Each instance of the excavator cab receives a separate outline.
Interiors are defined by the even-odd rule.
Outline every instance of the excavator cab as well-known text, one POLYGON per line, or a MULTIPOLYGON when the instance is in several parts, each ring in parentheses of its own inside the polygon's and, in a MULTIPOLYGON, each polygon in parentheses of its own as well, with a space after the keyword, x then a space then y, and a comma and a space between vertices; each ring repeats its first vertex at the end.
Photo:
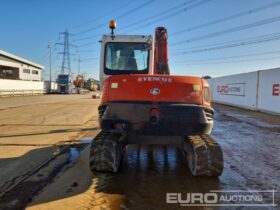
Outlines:
POLYGON ((104 35, 101 42, 101 52, 100 59, 101 57, 100 68, 100 81, 102 85, 105 79, 112 75, 121 75, 144 74, 149 74, 152 72, 153 64, 153 49, 152 45, 153 41, 153 36, 142 36, 136 35, 134 36, 116 35, 113 37, 110 35, 104 35))
POLYGON ((146 46, 145 43, 107 43, 106 46, 105 58, 105 62, 104 73, 108 75, 113 74, 143 74, 148 73, 149 52, 148 51, 145 46, 146 46))

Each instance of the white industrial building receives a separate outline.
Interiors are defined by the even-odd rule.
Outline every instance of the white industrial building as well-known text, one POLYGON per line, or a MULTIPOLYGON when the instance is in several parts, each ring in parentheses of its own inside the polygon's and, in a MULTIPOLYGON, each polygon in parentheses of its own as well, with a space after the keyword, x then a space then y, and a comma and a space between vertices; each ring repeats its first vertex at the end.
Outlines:
POLYGON ((35 63, 28 60, 9 53, 4 51, 0 50, 0 79, 16 80, 35 81, 41 81, 42 79, 42 71, 44 68, 44 66, 35 63))

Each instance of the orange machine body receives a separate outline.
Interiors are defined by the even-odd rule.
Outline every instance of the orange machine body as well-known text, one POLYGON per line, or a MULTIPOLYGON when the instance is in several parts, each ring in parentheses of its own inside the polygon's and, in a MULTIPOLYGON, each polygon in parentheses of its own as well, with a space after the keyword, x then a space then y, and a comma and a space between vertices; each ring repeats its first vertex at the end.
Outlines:
MULTIPOLYGON (((102 130, 111 132, 128 133, 135 133, 143 135, 175 135, 180 136, 198 134, 210 134, 213 123, 213 110, 211 106, 210 90, 207 81, 199 77, 181 76, 170 75, 168 64, 167 43, 167 31, 163 26, 156 29, 153 48, 153 56, 153 69, 144 74, 132 70, 125 73, 117 68, 111 71, 113 75, 107 77, 103 82, 101 104, 99 107, 99 120, 102 130)), ((131 54, 125 54, 129 57, 131 54)))
POLYGON ((102 99, 102 103, 106 103, 114 101, 133 101, 158 102, 181 103, 198 105, 202 105, 206 107, 211 107, 210 100, 210 92, 208 83, 203 79, 198 77, 182 76, 160 75, 116 75, 108 78, 104 81, 102 99))

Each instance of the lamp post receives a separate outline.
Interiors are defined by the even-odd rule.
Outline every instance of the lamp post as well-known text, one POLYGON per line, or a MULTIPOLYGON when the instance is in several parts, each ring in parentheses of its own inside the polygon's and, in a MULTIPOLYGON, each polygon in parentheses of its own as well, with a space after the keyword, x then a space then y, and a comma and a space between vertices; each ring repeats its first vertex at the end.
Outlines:
POLYGON ((49 91, 51 94, 52 90, 52 43, 50 42, 48 43, 49 53, 49 63, 50 77, 50 89, 49 91))

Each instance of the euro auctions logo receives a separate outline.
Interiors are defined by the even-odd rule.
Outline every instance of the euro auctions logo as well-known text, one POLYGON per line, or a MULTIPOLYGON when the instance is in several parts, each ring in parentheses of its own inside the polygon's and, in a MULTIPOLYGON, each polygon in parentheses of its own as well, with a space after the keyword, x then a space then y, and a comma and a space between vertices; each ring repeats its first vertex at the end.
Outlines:
POLYGON ((184 194, 180 193, 167 193, 166 196, 166 202, 169 203, 177 203, 182 205, 189 205, 208 204, 217 204, 219 200, 218 199, 218 194, 216 193, 188 193, 184 194))
POLYGON ((178 204, 181 206, 223 206, 228 207, 232 206, 236 207, 240 206, 263 207, 273 207, 277 206, 274 201, 275 190, 252 191, 232 190, 212 190, 207 193, 166 193, 166 204, 178 204))
POLYGON ((230 83, 232 84, 218 85, 217 88, 217 93, 221 94, 222 95, 232 95, 241 96, 245 96, 245 83, 230 83))
POLYGON ((273 84, 272 87, 272 95, 275 96, 280 96, 280 84, 273 84))
POLYGON ((217 92, 220 93, 226 93, 227 95, 228 91, 228 85, 223 85, 221 86, 217 86, 217 92))

